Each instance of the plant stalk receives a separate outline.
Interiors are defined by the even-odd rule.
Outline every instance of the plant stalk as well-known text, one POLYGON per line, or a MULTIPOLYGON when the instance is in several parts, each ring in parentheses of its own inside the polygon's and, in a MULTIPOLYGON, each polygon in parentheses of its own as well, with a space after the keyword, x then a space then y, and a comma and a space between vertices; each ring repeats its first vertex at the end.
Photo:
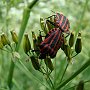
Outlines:
POLYGON ((69 64, 69 62, 67 62, 67 64, 63 73, 61 78, 60 83, 61 83, 65 74, 69 64))
MULTIPOLYGON (((24 33, 29 19, 31 9, 33 8, 37 1, 38 1, 40 0, 35 0, 30 4, 28 5, 26 9, 24 9, 22 20, 22 21, 19 34, 18 37, 19 35, 19 40, 17 45, 15 49, 16 52, 20 51, 19 50, 22 39, 24 33)), ((12 81, 14 70, 15 65, 12 59, 11 62, 8 78, 8 83, 7 81, 8 85, 8 86, 10 89, 11 90, 12 86, 12 81)))
POLYGON ((79 23, 77 27, 78 27, 75 34, 75 39, 77 35, 81 28, 81 24, 82 24, 85 13, 87 8, 87 3, 88 5, 89 0, 86 0, 85 4, 84 4, 82 13, 80 19, 79 23))
POLYGON ((83 65, 81 65, 83 66, 79 69, 71 76, 66 80, 60 84, 60 82, 56 89, 57 90, 58 90, 64 86, 74 78, 84 70, 90 65, 90 59, 83 65))

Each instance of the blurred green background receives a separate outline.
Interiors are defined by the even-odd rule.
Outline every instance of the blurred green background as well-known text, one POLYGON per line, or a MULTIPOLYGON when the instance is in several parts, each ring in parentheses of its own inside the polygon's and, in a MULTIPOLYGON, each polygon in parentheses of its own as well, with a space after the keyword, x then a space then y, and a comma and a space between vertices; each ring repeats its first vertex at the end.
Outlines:
MULTIPOLYGON (((87 0, 88 2, 86 5, 86 0, 39 0, 38 2, 33 8, 30 14, 30 17, 27 24, 26 31, 29 35, 29 37, 32 44, 32 40, 31 31, 34 31, 36 35, 40 32, 38 31, 41 30, 40 23, 40 17, 44 17, 45 18, 53 14, 53 12, 51 11, 57 12, 61 12, 66 16, 67 16, 70 22, 70 31, 77 32, 75 31, 80 30, 82 34, 82 51, 79 55, 74 58, 73 59, 73 63, 70 64, 68 68, 64 78, 67 78, 87 61, 90 56, 90 43, 89 45, 90 39, 90 1, 88 0, 87 0)), ((25 54, 23 50, 22 43, 19 51, 20 57, 20 59, 27 68, 26 68, 20 64, 15 61, 16 63, 13 79, 13 86, 12 90, 49 90, 34 78, 36 77, 42 82, 47 85, 44 78, 45 78, 41 73, 33 69, 31 62, 26 62, 27 58, 28 58, 25 54), (27 69, 28 67, 28 71, 27 69)), ((18 34, 19 32, 19 31, 22 19, 22 14, 24 9, 28 4, 29 3, 30 3, 34 0, 0 0, 0 34, 2 34, 2 32, 5 32, 10 40, 11 41, 13 42, 11 38, 10 32, 11 30, 15 30, 18 34)), ((7 87, 7 79, 10 66, 11 56, 11 54, 7 52, 0 50, 0 90, 8 90, 7 87)), ((60 79, 63 71, 64 70, 66 61, 65 56, 62 50, 59 50, 56 57, 52 60, 54 64, 55 59, 56 61, 56 67, 57 83, 60 79)), ((87 68, 87 69, 80 74, 68 84, 64 87, 63 86, 62 90, 68 90, 66 89, 76 84, 81 80, 88 81, 86 80, 90 80, 90 67, 87 68)), ((86 83, 85 84, 85 90, 90 90, 90 82, 86 83)), ((53 77, 54 72, 53 70, 52 75, 53 77)), ((67 89, 70 90, 74 90, 73 88, 71 89, 67 89)))

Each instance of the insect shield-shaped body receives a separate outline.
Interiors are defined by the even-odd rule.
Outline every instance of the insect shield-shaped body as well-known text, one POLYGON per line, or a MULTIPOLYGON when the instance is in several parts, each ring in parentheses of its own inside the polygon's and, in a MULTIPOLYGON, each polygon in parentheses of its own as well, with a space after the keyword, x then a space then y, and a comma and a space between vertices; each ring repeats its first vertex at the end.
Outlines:
MULTIPOLYGON (((54 22, 53 22, 49 20, 46 21, 48 22, 55 26, 56 27, 58 27, 62 32, 66 33, 70 33, 69 28, 70 28, 70 24, 68 18, 62 14, 60 13, 55 13, 57 14, 52 16, 54 16, 54 22)), ((50 16, 49 18, 51 18, 50 16)))
POLYGON ((43 41, 41 42, 40 47, 40 57, 38 58, 43 59, 47 58, 45 57, 47 56, 51 56, 49 57, 54 58, 55 57, 57 52, 61 46, 63 42, 63 40, 64 38, 62 33, 60 29, 58 28, 54 28, 50 30, 43 41))

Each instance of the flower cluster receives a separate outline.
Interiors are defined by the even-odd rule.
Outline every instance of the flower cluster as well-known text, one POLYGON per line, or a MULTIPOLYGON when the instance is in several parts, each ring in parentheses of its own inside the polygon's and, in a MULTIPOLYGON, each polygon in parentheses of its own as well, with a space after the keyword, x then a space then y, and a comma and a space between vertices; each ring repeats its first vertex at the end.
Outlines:
MULTIPOLYGON (((2 33, 0 37, 0 49, 2 49, 6 46, 8 46, 6 45, 10 46, 11 49, 12 47, 12 45, 10 41, 5 33, 2 33)), ((15 31, 11 31, 11 34, 13 42, 17 45, 18 43, 18 37, 15 31)))
POLYGON ((56 15, 53 15, 45 19, 41 18, 40 17, 40 21, 41 29, 42 29, 45 36, 42 36, 42 32, 40 31, 39 30, 39 34, 37 37, 33 31, 32 32, 33 44, 33 48, 31 48, 30 41, 28 35, 29 34, 26 34, 24 35, 23 46, 25 53, 30 57, 33 67, 37 70, 45 74, 46 72, 44 71, 46 71, 44 67, 43 67, 41 63, 43 58, 43 60, 44 62, 49 69, 50 71, 48 72, 52 72, 54 68, 51 59, 52 58, 56 57, 56 55, 59 49, 61 48, 64 52, 66 56, 68 61, 70 62, 72 59, 74 57, 81 52, 82 47, 81 38, 81 33, 79 33, 75 43, 75 37, 74 33, 69 31, 70 25, 69 20, 62 14, 56 13, 56 15), (67 36, 69 36, 70 34, 69 40, 67 40, 67 36))

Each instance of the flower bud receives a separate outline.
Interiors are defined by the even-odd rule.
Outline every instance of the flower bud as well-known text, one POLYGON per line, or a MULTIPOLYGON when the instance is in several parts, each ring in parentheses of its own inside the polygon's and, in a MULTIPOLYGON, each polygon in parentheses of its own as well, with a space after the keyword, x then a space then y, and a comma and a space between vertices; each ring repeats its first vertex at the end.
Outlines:
POLYGON ((74 34, 72 32, 69 39, 69 46, 72 47, 74 43, 74 34))
POLYGON ((38 38, 37 36, 37 42, 39 46, 42 41, 42 36, 40 31, 38 38))
POLYGON ((80 81, 76 89, 77 90, 84 90, 84 82, 82 81, 80 81))
POLYGON ((55 18, 55 14, 53 17, 53 14, 50 18, 50 21, 52 22, 56 21, 53 19, 55 18))
POLYGON ((34 32, 32 30, 32 38, 35 39, 36 39, 36 36, 34 32))
POLYGON ((43 18, 40 18, 40 22, 41 28, 44 32, 46 35, 48 32, 48 31, 46 27, 46 25, 43 18))
POLYGON ((66 42, 65 44, 64 48, 65 47, 64 51, 66 55, 68 58, 69 60, 71 57, 70 48, 68 44, 66 42))
POLYGON ((65 48, 65 44, 67 41, 65 37, 61 46, 61 48, 64 52, 65 48))
MULTIPOLYGON (((81 36, 78 36, 76 42, 75 46, 75 50, 77 54, 81 52, 82 48, 81 36)), ((80 34, 79 33, 79 35, 80 35, 80 34)))
POLYGON ((79 37, 81 37, 81 33, 79 31, 78 36, 79 37))
POLYGON ((12 38, 15 43, 17 44, 18 42, 18 37, 15 31, 11 31, 12 38))
POLYGON ((35 33, 32 31, 32 35, 33 41, 33 46, 34 50, 37 50, 38 46, 37 48, 38 44, 37 46, 37 41, 35 33))
POLYGON ((23 46, 24 51, 26 54, 31 50, 31 46, 28 36, 28 34, 26 34, 24 35, 23 46))
POLYGON ((10 42, 7 36, 3 33, 2 32, 1 39, 1 40, 4 46, 8 44, 10 47, 10 42))
POLYGON ((34 50, 37 50, 38 46, 37 48, 37 40, 35 39, 34 38, 33 43, 34 50))
POLYGON ((3 44, 1 40, 0 41, 0 49, 4 48, 3 47, 3 44))
POLYGON ((47 67, 52 71, 54 70, 53 64, 50 58, 46 58, 45 60, 44 58, 44 61, 47 67))
POLYGON ((40 70, 40 65, 38 61, 38 59, 37 59, 33 56, 29 57, 31 58, 31 61, 33 66, 35 70, 40 70))
POLYGON ((41 35, 37 37, 37 42, 39 46, 42 41, 42 36, 41 35))

